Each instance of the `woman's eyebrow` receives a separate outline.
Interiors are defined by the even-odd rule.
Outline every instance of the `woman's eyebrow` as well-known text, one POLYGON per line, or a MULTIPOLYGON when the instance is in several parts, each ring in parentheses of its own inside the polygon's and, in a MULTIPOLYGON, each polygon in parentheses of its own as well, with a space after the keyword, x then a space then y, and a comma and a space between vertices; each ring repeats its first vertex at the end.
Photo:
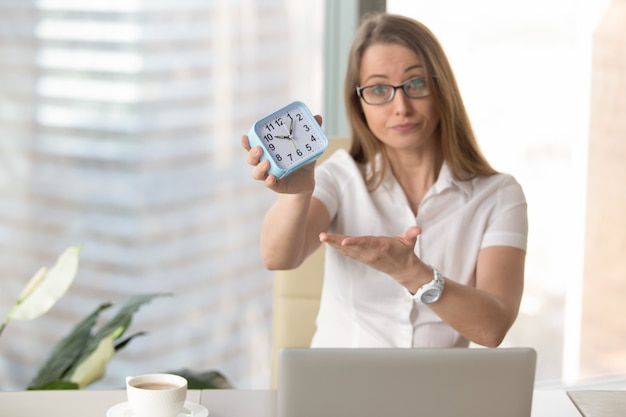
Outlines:
MULTIPOLYGON (((387 80, 389 76, 382 74, 373 74, 369 76, 364 80, 363 85, 372 79, 381 78, 387 80)), ((423 65, 421 64, 416 64, 406 68, 404 71, 406 73, 410 72, 416 69, 423 69, 423 65)))
POLYGON ((379 78, 388 79, 388 77, 386 75, 382 74, 373 74, 369 76, 364 80, 364 84, 365 83, 374 78, 379 78))
POLYGON ((424 68, 422 64, 418 64, 411 66, 405 69, 405 73, 407 73, 413 70, 418 69, 422 69, 424 68))

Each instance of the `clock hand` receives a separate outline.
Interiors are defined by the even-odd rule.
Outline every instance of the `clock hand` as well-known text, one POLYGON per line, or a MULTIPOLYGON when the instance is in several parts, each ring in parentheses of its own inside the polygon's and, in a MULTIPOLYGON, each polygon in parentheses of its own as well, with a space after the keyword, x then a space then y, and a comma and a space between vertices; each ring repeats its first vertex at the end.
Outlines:
POLYGON ((290 140, 294 137, 292 136, 293 126, 293 120, 289 114, 286 115, 291 119, 291 120, 289 128, 289 134, 287 135, 277 135, 273 136, 276 138, 285 139, 290 139, 290 140))
POLYGON ((289 138, 291 143, 295 151, 296 150, 297 152, 297 148, 294 141, 295 136, 294 135, 294 123, 293 118, 289 115, 288 115, 291 120, 289 131, 290 129, 289 138))
POLYGON ((292 145, 294 148, 294 150, 297 150, 296 146, 292 137, 283 135, 277 135, 273 138, 285 139, 289 140, 292 145))
POLYGON ((277 135, 274 137, 282 139, 288 139, 292 145, 295 151, 297 148, 294 142, 294 138, 293 134, 294 124, 293 118, 288 114, 286 115, 290 118, 289 133, 287 136, 283 135, 277 135))

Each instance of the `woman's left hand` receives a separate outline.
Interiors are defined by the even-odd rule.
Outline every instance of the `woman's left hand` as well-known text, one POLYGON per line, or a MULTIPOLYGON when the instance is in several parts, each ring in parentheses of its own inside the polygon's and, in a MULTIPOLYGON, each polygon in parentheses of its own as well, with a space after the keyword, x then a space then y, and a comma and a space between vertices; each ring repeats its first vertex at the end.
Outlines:
POLYGON ((391 276, 413 293, 425 282, 418 282, 416 272, 423 268, 425 277, 433 276, 430 268, 417 257, 414 252, 414 247, 421 230, 418 226, 411 226, 404 234, 392 237, 382 236, 348 236, 340 234, 320 233, 320 241, 328 244, 344 255, 367 265, 391 276))

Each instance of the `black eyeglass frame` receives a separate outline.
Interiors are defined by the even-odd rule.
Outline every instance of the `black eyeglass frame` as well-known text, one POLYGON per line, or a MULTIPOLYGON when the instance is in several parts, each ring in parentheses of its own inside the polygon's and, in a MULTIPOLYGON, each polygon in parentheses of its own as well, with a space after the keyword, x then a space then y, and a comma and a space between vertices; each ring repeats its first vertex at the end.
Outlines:
POLYGON ((366 103, 372 105, 379 105, 386 104, 390 102, 395 98, 396 90, 401 88, 407 98, 422 98, 430 96, 430 85, 427 84, 427 94, 419 96, 412 96, 408 94, 405 88, 407 86, 412 82, 418 79, 423 79, 428 83, 428 78, 436 79, 436 76, 429 77, 425 76, 419 77, 413 77, 398 85, 384 84, 375 84, 363 86, 357 86, 355 90, 356 90, 357 96, 361 98, 366 103), (384 102, 378 103, 372 103, 368 102, 366 98, 362 95, 362 91, 367 88, 377 87, 382 86, 389 87, 393 88, 393 92, 388 100, 384 102))

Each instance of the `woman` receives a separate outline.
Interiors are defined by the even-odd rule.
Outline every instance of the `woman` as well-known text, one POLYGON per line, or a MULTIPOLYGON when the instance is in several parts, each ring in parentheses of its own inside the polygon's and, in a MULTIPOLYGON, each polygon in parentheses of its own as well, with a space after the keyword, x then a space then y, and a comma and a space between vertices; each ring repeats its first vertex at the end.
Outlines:
POLYGON ((313 347, 443 347, 466 346, 471 342, 490 347, 499 346, 517 315, 522 294, 527 231, 526 201, 521 187, 511 176, 496 172, 481 154, 470 125, 451 67, 438 41, 426 27, 410 18, 382 13, 365 18, 358 29, 350 52, 344 91, 352 134, 350 152, 338 151, 316 169, 313 163, 280 180, 268 174, 268 161, 259 162, 260 148, 250 148, 246 136, 242 138, 254 176, 279 195, 267 214, 262 228, 261 251, 267 269, 294 269, 322 243, 327 244, 324 283, 313 347))

